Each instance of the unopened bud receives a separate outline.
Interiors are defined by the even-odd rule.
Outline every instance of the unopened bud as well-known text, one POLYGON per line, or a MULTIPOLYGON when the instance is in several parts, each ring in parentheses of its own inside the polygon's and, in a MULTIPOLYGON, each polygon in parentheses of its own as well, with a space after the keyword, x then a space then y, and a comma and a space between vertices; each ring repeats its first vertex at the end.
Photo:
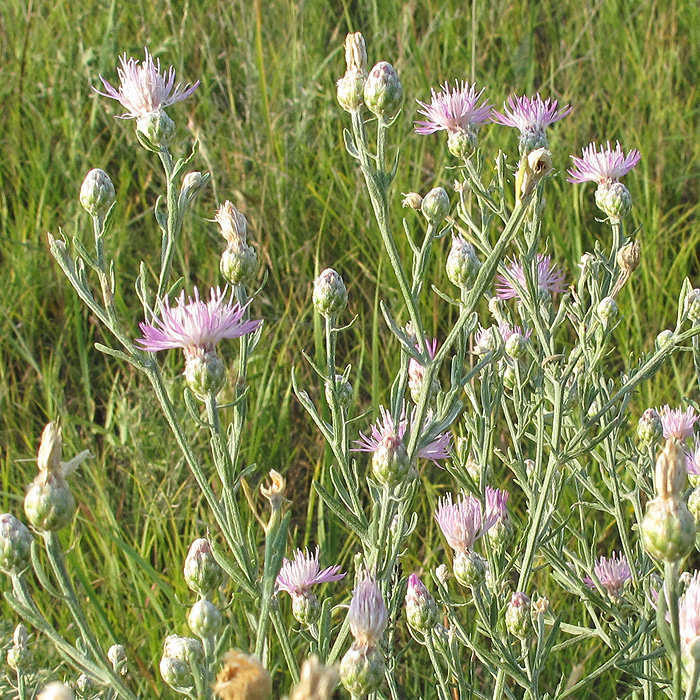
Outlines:
POLYGON ((408 193, 402 193, 404 197, 402 201, 402 208, 410 208, 414 210, 420 210, 422 205, 423 199, 419 193, 413 192, 408 193))
POLYGON ((180 193, 180 200, 181 204, 188 204, 193 201, 196 196, 203 188, 208 180, 210 176, 197 171, 193 171, 186 174, 183 178, 180 193))
POLYGON ((486 567, 484 559, 479 555, 472 551, 465 553, 457 553, 454 559, 453 566, 453 571, 455 578, 461 585, 474 589, 479 587, 484 583, 486 576, 486 567))
POLYGON ((603 183, 598 186, 595 193, 595 201, 598 208, 606 214, 612 221, 619 221, 628 215, 632 206, 632 201, 630 193, 626 186, 618 181, 610 183, 603 183))
POLYGON ((674 336, 673 331, 667 329, 658 334, 655 343, 656 348, 660 350, 669 346, 673 345, 674 341, 674 336))
POLYGON ((325 395, 328 405, 331 406, 333 401, 333 393, 334 391, 341 408, 348 408, 352 400, 353 394, 353 388, 349 381, 345 380, 342 375, 336 374, 335 377, 335 382, 334 386, 330 381, 326 381, 325 390, 325 395))
POLYGON ((685 306, 688 318, 691 322, 696 323, 700 320, 700 289, 696 288, 691 290, 686 297, 685 306))
POLYGON ((409 624, 416 630, 427 632, 437 624, 439 616, 438 609, 434 599, 420 579, 416 574, 411 574, 409 577, 405 601, 406 609, 406 617, 409 624))
POLYGON ((506 627, 509 633, 521 639, 527 639, 532 635, 531 608, 530 598, 525 594, 521 592, 516 592, 512 594, 511 599, 506 609, 505 618, 506 627))
POLYGON ((78 697, 84 700, 91 700, 97 693, 97 687, 90 677, 83 673, 78 676, 75 683, 75 689, 78 697))
POLYGON ((110 647, 107 653, 107 657, 112 665, 114 671, 120 675, 126 675, 128 671, 126 651, 123 645, 119 644, 115 644, 110 647))
POLYGON ((637 429, 637 435, 640 441, 645 444, 651 446, 663 438, 663 427, 661 418, 657 411, 652 408, 648 408, 643 413, 638 422, 637 429))
POLYGON ((201 642, 193 638, 171 635, 166 638, 159 667, 164 681, 175 690, 194 687, 194 679, 192 673, 192 666, 200 666, 204 661, 204 652, 201 642))
POLYGON ((641 527, 643 543, 647 551, 655 558, 662 561, 673 563, 681 560, 691 552, 695 541, 696 529, 694 519, 684 501, 671 499, 660 499, 656 498, 649 502, 641 527))
POLYGON ((291 593, 293 615, 298 622, 308 627, 314 624, 319 618, 321 614, 321 605, 316 595, 309 590, 291 593))
POLYGON ((94 218, 104 218, 111 207, 115 200, 115 189, 113 184, 107 173, 103 169, 95 168, 88 172, 81 186, 80 191, 79 199, 82 206, 88 214, 94 218))
POLYGON ((421 210, 426 219, 433 224, 438 224, 445 219, 450 210, 450 203, 448 194, 443 187, 435 187, 423 198, 421 210))
POLYGON ((215 350, 208 350, 202 347, 190 347, 185 349, 185 366, 184 375, 186 384, 196 397, 203 401, 210 395, 217 396, 226 383, 226 368, 221 358, 215 350))
POLYGON ((18 673, 27 674, 32 669, 32 654, 28 646, 28 636, 26 628, 23 623, 19 623, 15 629, 13 636, 13 644, 7 653, 7 662, 10 667, 18 673))
POLYGON ((505 344, 505 352, 512 359, 517 360, 521 358, 526 354, 529 341, 522 333, 514 332, 508 338, 505 344))
POLYGON ((609 330, 612 325, 618 317, 618 307, 615 301, 612 297, 606 297, 600 301, 597 307, 597 314, 606 330, 609 330))
POLYGON ((457 158, 466 159, 473 153, 477 146, 477 130, 473 124, 469 123, 465 127, 457 129, 449 130, 447 143, 450 154, 457 158))
POLYGON ((374 476, 381 485, 394 486, 404 481, 410 470, 411 465, 405 445, 399 436, 395 434, 387 434, 380 440, 372 456, 372 471, 374 476))
POLYGON ((216 637, 221 630, 223 621, 221 613, 217 607, 207 599, 200 599, 190 609, 187 616, 188 624, 192 632, 198 637, 202 639, 207 639, 216 637))
POLYGON ((255 279, 259 265, 257 255, 254 248, 246 244, 229 245, 222 255, 220 262, 220 269, 223 276, 230 284, 237 286, 243 286, 251 284, 255 279))
POLYGON ((0 519, 0 570, 8 574, 19 574, 28 568, 30 564, 31 545, 33 538, 27 527, 11 514, 1 514, 0 519))
POLYGON ((446 264, 446 272, 449 279, 453 284, 461 289, 470 289, 481 265, 473 245, 462 236, 458 234, 453 236, 451 247, 446 264))
POLYGON ((385 672, 385 662, 380 649, 376 646, 369 646, 353 643, 342 659, 340 665, 340 678, 347 691, 354 697, 365 697, 377 690, 382 684, 385 672))
POLYGON ((66 479, 58 474, 50 473, 40 473, 29 488, 24 501, 24 512, 31 525, 41 531, 57 531, 67 526, 72 520, 77 508, 76 503, 66 479))
POLYGON ((335 318, 344 310, 347 305, 348 297, 345 285, 340 275, 333 268, 327 268, 321 272, 314 282, 313 301, 316 310, 322 315, 327 318, 335 318))
POLYGON ((210 595, 212 591, 219 587, 223 580, 223 570, 214 558, 209 541, 203 537, 194 541, 190 547, 184 566, 184 576, 186 584, 193 592, 205 597, 210 595))
POLYGON ((139 139, 143 146, 154 152, 158 152, 170 146, 175 136, 176 128, 174 121, 162 110, 150 113, 137 119, 136 128, 139 139))
POLYGON ((387 62, 383 61, 374 66, 370 72, 364 86, 364 101, 368 109, 383 121, 390 121, 398 113, 403 101, 403 86, 394 67, 387 62))
POLYGON ((337 98, 339 103, 344 110, 351 113, 359 111, 364 103, 364 87, 367 79, 366 64, 367 57, 364 38, 360 32, 346 34, 345 45, 346 73, 337 83, 337 98))

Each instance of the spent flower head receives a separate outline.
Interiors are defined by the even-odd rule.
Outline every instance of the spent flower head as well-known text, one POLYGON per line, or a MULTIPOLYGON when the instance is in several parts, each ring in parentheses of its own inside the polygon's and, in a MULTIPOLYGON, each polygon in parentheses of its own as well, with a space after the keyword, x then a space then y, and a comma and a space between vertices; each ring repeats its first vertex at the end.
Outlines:
POLYGON ((285 591, 291 595, 303 593, 311 586, 315 584, 338 581, 347 574, 340 573, 341 565, 334 565, 321 571, 319 563, 319 549, 318 545, 312 555, 308 549, 303 550, 297 549, 293 560, 284 559, 282 566, 276 580, 278 590, 285 591))
POLYGON ((458 501, 454 502, 452 494, 448 493, 439 503, 435 515, 436 520, 448 543, 453 550, 459 554, 466 554, 472 551, 475 541, 489 530, 495 523, 497 519, 493 513, 488 513, 484 516, 480 501, 475 497, 469 494, 461 493, 458 501))
POLYGON ((605 147, 601 146, 599 152, 596 148, 596 144, 592 143, 582 151, 582 157, 571 156, 575 167, 568 170, 569 176, 568 181, 574 183, 583 183, 589 181, 595 182, 601 185, 609 185, 616 182, 638 164, 641 158, 640 152, 634 148, 625 156, 618 141, 614 150, 608 140, 605 147))
MULTIPOLYGON (((600 584, 608 593, 612 598, 619 598, 622 594, 626 583, 632 579, 632 574, 629 563, 624 554, 614 552, 609 559, 603 556, 597 559, 594 568, 595 577, 600 584)), ((588 587, 592 588, 596 587, 595 581, 589 577, 584 577, 583 581, 588 587)))
POLYGON ((94 90, 101 95, 118 101, 127 111, 118 118, 130 119, 146 117, 189 97, 199 85, 199 80, 191 85, 175 84, 175 69, 171 67, 161 72, 160 60, 154 60, 146 47, 144 61, 128 58, 126 52, 119 58, 121 66, 117 70, 120 83, 119 88, 115 88, 100 75, 105 91, 94 90))
MULTIPOLYGON (((497 275, 496 294, 501 299, 520 298, 522 291, 527 289, 526 275, 522 263, 516 259, 510 259, 506 267, 507 275, 497 275)), ((561 293, 565 291, 563 284, 565 278, 563 272, 555 267, 549 255, 537 254, 536 282, 539 293, 561 293)))

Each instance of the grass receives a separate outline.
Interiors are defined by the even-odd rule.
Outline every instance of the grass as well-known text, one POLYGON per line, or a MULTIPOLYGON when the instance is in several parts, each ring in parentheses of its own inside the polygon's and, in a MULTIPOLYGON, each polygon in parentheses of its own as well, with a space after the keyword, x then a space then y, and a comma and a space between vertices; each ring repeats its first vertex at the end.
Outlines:
MULTIPOLYGON (((563 178, 569 157, 591 141, 616 140, 643 153, 642 164, 627 182, 635 201, 632 223, 642 244, 642 264, 619 300, 624 319, 617 331, 620 370, 629 356, 650 348, 657 333, 672 323, 682 279, 698 277, 698 90, 700 17, 692 0, 655 3, 558 0, 554 2, 356 0, 284 2, 280 0, 117 1, 54 2, 5 0, 0 7, 0 276, 0 492, 3 510, 19 513, 43 424, 60 414, 65 420, 67 452, 88 448, 96 455, 74 483, 82 510, 71 536, 72 560, 89 595, 100 602, 115 639, 125 640, 146 689, 156 697, 160 679, 153 677, 165 633, 185 630, 181 566, 189 542, 203 533, 205 513, 174 442, 167 440, 164 420, 152 412, 144 383, 130 368, 98 353, 91 344, 106 340, 47 254, 46 231, 89 237, 89 223, 76 201, 83 175, 94 166, 108 170, 118 190, 118 217, 108 245, 120 272, 125 311, 133 307, 137 259, 155 265, 158 240, 151 209, 164 185, 151 156, 136 145, 132 123, 113 119, 119 106, 91 93, 101 74, 114 81, 117 54, 140 55, 145 45, 187 81, 203 81, 194 98, 172 110, 184 141, 199 140, 198 169, 212 171, 212 182, 189 217, 177 266, 189 283, 216 284, 222 241, 210 220, 218 203, 228 198, 245 211, 259 255, 270 276, 255 306, 267 323, 265 342, 251 368, 252 391, 245 460, 259 463, 259 477, 272 467, 291 477, 295 544, 327 540, 341 549, 343 530, 323 524, 322 505, 308 493, 311 477, 322 478, 329 461, 319 437, 291 392, 290 371, 295 364, 304 384, 320 388, 301 358, 301 350, 320 355, 322 333, 311 307, 311 280, 320 269, 332 265, 346 278, 356 323, 339 348, 339 356, 352 364, 358 411, 384 401, 398 350, 379 313, 378 300, 396 301, 398 296, 356 167, 343 148, 344 117, 335 103, 334 81, 343 73, 342 42, 346 31, 364 31, 371 61, 391 60, 403 78, 406 100, 398 133, 401 157, 392 213, 399 222, 401 191, 424 191, 452 179, 443 138, 413 135, 414 102, 443 80, 474 78, 497 106, 511 93, 541 91, 575 107, 572 115, 553 127, 550 142, 559 171, 551 196, 569 198, 573 206, 549 208, 545 224, 554 254, 570 271, 606 230, 596 219, 592 187, 571 186, 563 178)), ((695 393, 692 363, 683 356, 639 393, 632 412, 695 393)), ((503 147, 516 162, 517 136, 491 125, 481 132, 482 147, 489 160, 503 147)), ((437 336, 444 326, 442 302, 433 295, 425 309, 437 336)), ((174 394, 180 393, 180 359, 165 361, 174 394)), ((435 564, 442 552, 415 552, 416 563, 435 564)), ((613 680, 603 681, 589 697, 611 697, 613 680)), ((442 282, 445 250, 434 263, 436 281, 442 282)), ((346 562, 353 556, 352 542, 342 549, 346 562)))

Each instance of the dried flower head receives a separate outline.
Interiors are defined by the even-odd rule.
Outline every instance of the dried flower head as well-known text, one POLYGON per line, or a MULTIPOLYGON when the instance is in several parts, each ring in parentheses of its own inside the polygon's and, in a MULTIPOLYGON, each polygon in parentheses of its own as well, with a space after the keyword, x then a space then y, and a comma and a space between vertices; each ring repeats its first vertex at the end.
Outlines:
POLYGON ((367 571, 363 571, 360 575, 351 600, 348 614, 350 629, 356 644, 367 647, 376 646, 381 639, 388 622, 388 612, 378 585, 372 576, 367 571))
POLYGON ((228 200, 220 205, 215 216, 215 220, 219 225, 223 236, 229 244, 245 244, 247 239, 247 221, 245 215, 236 208, 233 203, 228 200))
POLYGON ((310 586, 317 584, 337 581, 343 578, 346 574, 340 573, 341 565, 334 565, 321 571, 319 563, 319 547, 317 546, 313 554, 306 550, 297 549, 293 560, 284 559, 282 566, 276 580, 278 590, 285 591, 291 595, 302 594, 308 590, 310 586))
POLYGON ((120 85, 118 91, 100 75, 105 91, 94 90, 101 95, 118 101, 127 111, 118 118, 128 119, 146 117, 191 96, 199 84, 199 80, 192 85, 188 84, 183 87, 180 83, 175 86, 175 71, 172 66, 166 71, 161 72, 159 59, 154 60, 149 51, 145 48, 145 60, 140 62, 123 54, 120 58, 121 67, 117 69, 120 85))
MULTIPOLYGON (((595 578, 611 597, 616 598, 620 598, 627 582, 632 579, 632 574, 627 558, 621 553, 613 553, 609 559, 603 556, 597 559, 594 568, 594 572, 595 578)), ((588 577, 584 577, 583 581, 589 588, 596 588, 596 583, 592 578, 588 577)))
MULTIPOLYGON (((506 267, 507 275, 497 275, 496 294, 501 299, 520 298, 523 291, 527 289, 526 275, 522 263, 515 259, 510 259, 506 267)), ((540 293, 561 293, 565 291, 564 282, 564 274, 554 266, 550 256, 538 254, 537 259, 536 278, 535 282, 540 293)))
POLYGON ((575 167, 568 170, 569 176, 568 181, 574 183, 581 183, 592 181, 602 185, 608 185, 616 182, 638 164, 641 158, 639 151, 634 149, 625 156, 618 141, 614 150, 608 140, 605 148, 601 146, 600 151, 596 151, 596 144, 592 143, 582 151, 582 157, 571 156, 575 167))
POLYGON ((230 650, 225 655, 223 659, 224 664, 216 678, 216 682, 213 687, 214 693, 223 700, 268 700, 272 692, 272 685, 270 675, 255 656, 249 655, 237 650, 230 650))
POLYGON ((472 495, 461 493, 458 501, 453 503, 453 495, 449 493, 439 501, 435 516, 437 522, 450 547, 457 553, 466 554, 472 551, 475 541, 487 532, 496 522, 495 515, 487 513, 484 517, 480 501, 472 495))
POLYGON ((300 680, 293 688, 287 700, 331 700, 333 692, 339 681, 339 672, 337 666, 324 666, 316 655, 312 654, 303 662, 300 672, 300 680))

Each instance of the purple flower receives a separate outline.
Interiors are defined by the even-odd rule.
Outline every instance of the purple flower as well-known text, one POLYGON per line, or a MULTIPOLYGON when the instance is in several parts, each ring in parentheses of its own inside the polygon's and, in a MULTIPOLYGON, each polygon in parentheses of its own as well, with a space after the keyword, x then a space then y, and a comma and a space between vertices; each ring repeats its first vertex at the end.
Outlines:
POLYGON ((348 616, 351 633, 357 644, 369 647, 375 646, 380 640, 386 628, 388 621, 388 613, 380 590, 376 582, 367 571, 361 573, 350 603, 348 616))
MULTIPOLYGON (((361 432, 359 438, 355 443, 356 447, 350 451, 376 452, 381 441, 390 436, 395 436, 402 440, 407 428, 407 420, 403 417, 396 423, 387 409, 380 405, 379 409, 381 416, 370 429, 369 436, 361 432)), ((428 459, 438 464, 438 460, 448 458, 451 444, 451 434, 443 433, 428 444, 418 450, 418 457, 428 459)))
MULTIPOLYGON (((526 276, 522 265, 517 259, 510 259, 506 267, 508 275, 497 275, 496 295, 501 299, 519 298, 522 290, 527 290, 526 276)), ((537 286, 540 291, 552 293, 560 293, 565 291, 563 284, 565 278, 563 273, 555 267, 551 261, 551 257, 537 254, 537 286)))
POLYGON ((336 565, 320 570, 319 559, 319 547, 317 546, 313 555, 307 550, 297 549, 293 562, 285 558, 276 580, 278 590, 285 591, 291 595, 302 595, 314 584, 338 581, 347 574, 340 573, 341 565, 336 565))
POLYGON ((507 126, 517 128, 521 133, 532 132, 544 132, 546 127, 568 115, 571 110, 570 106, 563 107, 557 111, 558 102, 549 98, 543 101, 538 92, 534 98, 510 96, 504 104, 502 113, 493 110, 492 121, 507 126))
MULTIPOLYGON (((594 573, 596 578, 602 587, 607 591, 609 595, 616 598, 620 597, 626 584, 632 577, 631 569, 627 560, 623 554, 613 552, 612 556, 608 559, 604 556, 597 559, 594 568, 594 573)), ((583 581, 589 588, 595 588, 597 584, 589 577, 584 577, 583 581)))
POLYGON ((686 470, 688 475, 696 478, 700 477, 700 444, 696 442, 692 450, 686 454, 686 470))
POLYGON ((693 426, 700 416, 695 414, 695 409, 691 406, 684 411, 680 409, 671 409, 669 405, 665 405, 658 411, 661 417, 664 438, 668 440, 673 438, 682 442, 693 435, 693 426))
POLYGON ((485 498, 485 507, 487 519, 493 518, 495 522, 504 520, 508 518, 507 503, 510 494, 506 490, 495 489, 490 487, 486 487, 485 498))
POLYGON ((679 601, 679 616, 681 644, 684 649, 700 635, 700 572, 696 571, 693 576, 685 592, 679 601))
POLYGON ((477 104, 485 89, 476 92, 476 84, 469 85, 465 82, 455 81, 455 88, 451 88, 447 82, 441 87, 442 93, 437 94, 435 90, 431 89, 432 99, 430 105, 417 101, 421 108, 417 111, 428 119, 425 121, 416 121, 416 134, 430 134, 443 130, 450 132, 462 132, 486 123, 489 119, 492 107, 487 101, 477 104))
POLYGON ((575 167, 568 170, 569 177, 568 181, 574 183, 581 183, 592 181, 601 185, 610 184, 617 181, 637 165, 641 157, 639 151, 634 149, 625 156, 618 141, 614 150, 608 140, 605 148, 601 147, 599 153, 596 149, 596 144, 592 143, 582 151, 582 158, 571 156, 575 167))
POLYGON ((489 530, 496 522, 495 516, 487 512, 485 518, 482 512, 482 507, 480 502, 476 497, 462 493, 459 500, 454 504, 451 492, 445 496, 438 504, 435 516, 437 522, 450 547, 457 553, 466 554, 472 551, 475 541, 489 530))
POLYGON ((120 85, 118 91, 100 75, 106 92, 101 92, 93 88, 98 94, 118 101, 128 111, 118 118, 141 118, 157 112, 192 95, 200 82, 182 87, 181 83, 175 84, 175 69, 171 67, 162 73, 159 60, 154 61, 149 51, 145 48, 145 60, 141 62, 127 57, 126 52, 120 59, 121 67, 117 69, 120 85))
POLYGON ((255 331, 260 324, 260 320, 244 321, 247 306, 242 307, 237 303, 232 302, 232 293, 228 300, 219 288, 211 289, 209 302, 205 302, 200 299, 199 292, 196 286, 193 291, 194 297, 186 298, 183 290, 177 301, 178 306, 172 309, 166 296, 161 308, 161 318, 154 318, 153 325, 141 322, 139 326, 144 336, 136 341, 144 350, 151 352, 176 348, 184 348, 186 355, 193 350, 211 351, 218 342, 224 338, 236 338, 255 331))

